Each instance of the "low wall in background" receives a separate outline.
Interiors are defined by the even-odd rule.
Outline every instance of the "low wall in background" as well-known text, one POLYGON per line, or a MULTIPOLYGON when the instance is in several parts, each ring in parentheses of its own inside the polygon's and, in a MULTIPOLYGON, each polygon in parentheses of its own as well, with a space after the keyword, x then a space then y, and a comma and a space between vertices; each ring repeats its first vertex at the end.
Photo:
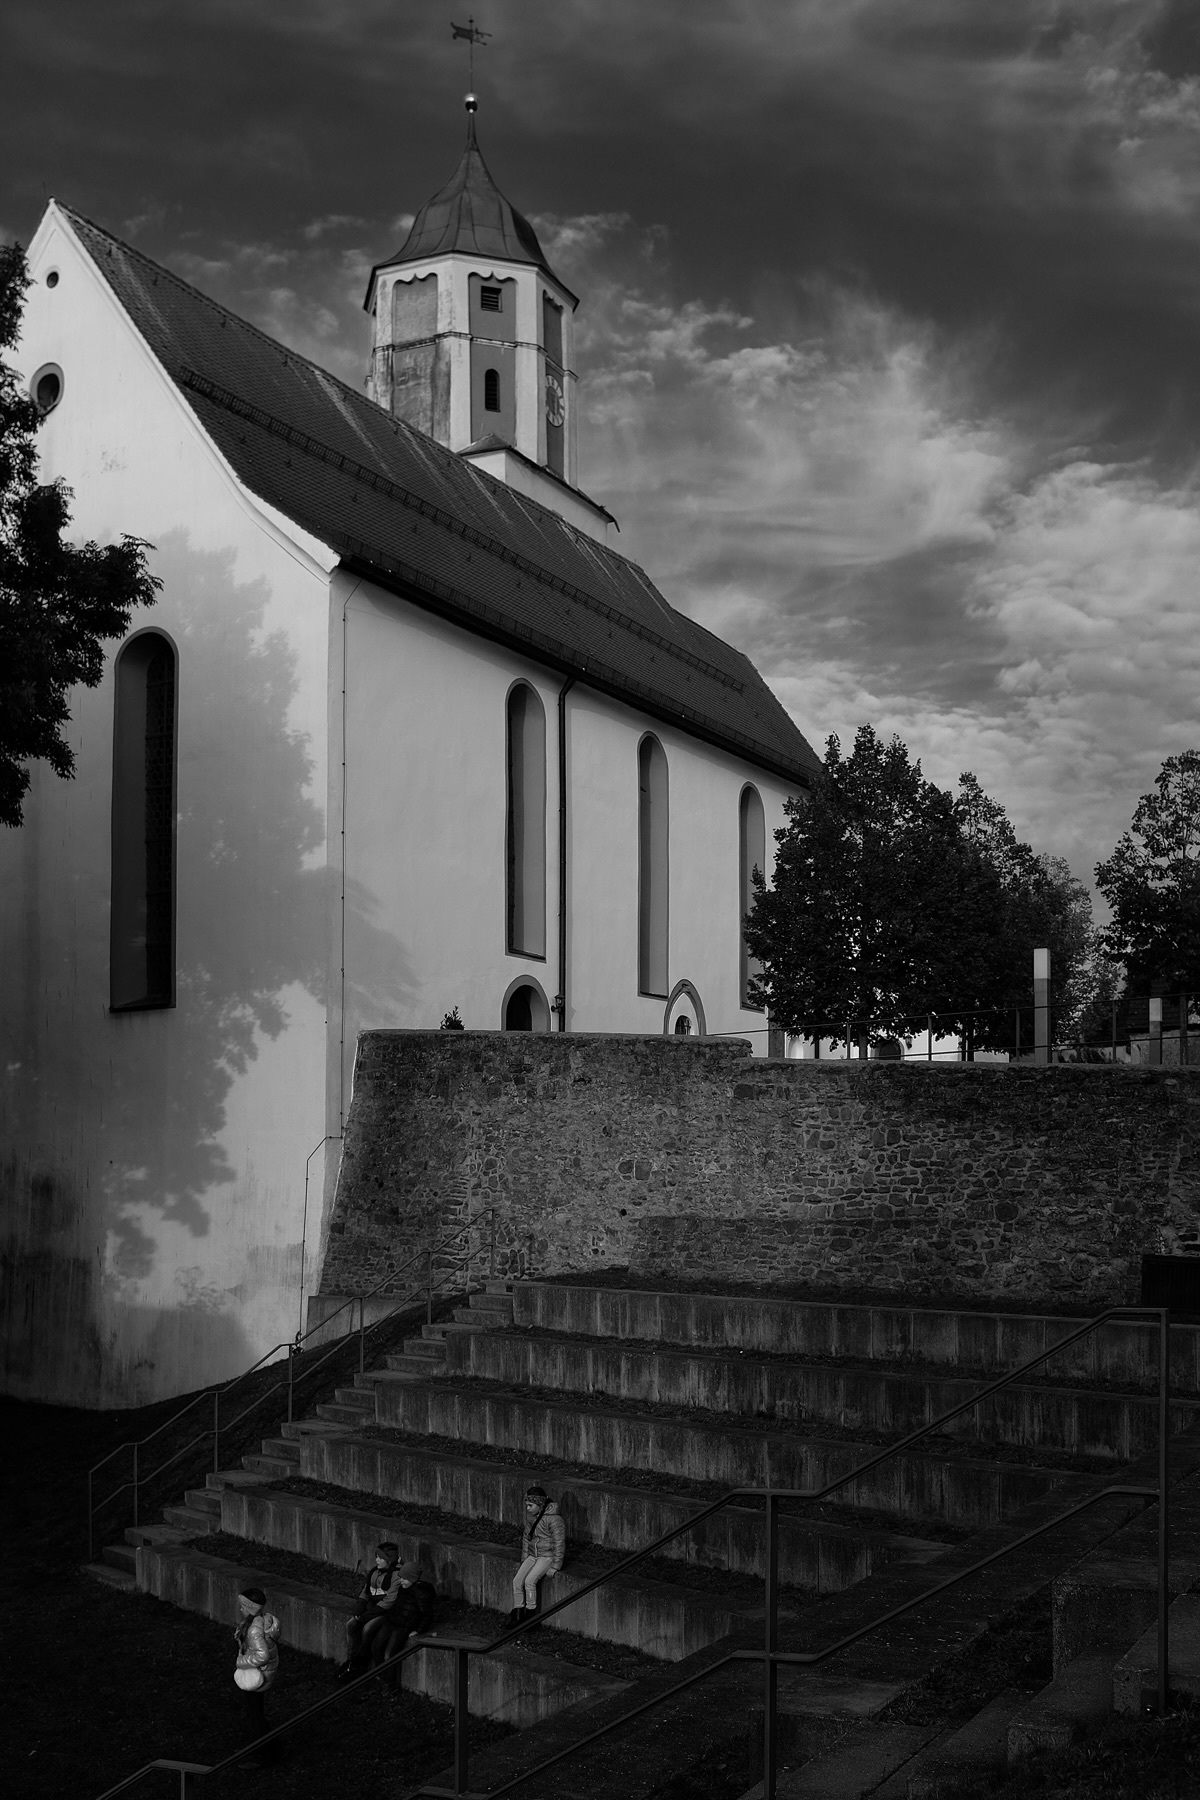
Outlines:
POLYGON ((542 1275, 616 1267, 707 1281, 807 1284, 818 1290, 1087 1303, 1136 1300, 1142 1252, 1195 1246, 1200 1232, 1200 1071, 1081 1065, 1017 1066, 755 1060, 741 1041, 636 1037, 378 1031, 361 1037, 342 1165, 321 1280, 324 1294, 345 1294, 372 1285, 414 1251, 495 1207, 498 1274, 542 1275))

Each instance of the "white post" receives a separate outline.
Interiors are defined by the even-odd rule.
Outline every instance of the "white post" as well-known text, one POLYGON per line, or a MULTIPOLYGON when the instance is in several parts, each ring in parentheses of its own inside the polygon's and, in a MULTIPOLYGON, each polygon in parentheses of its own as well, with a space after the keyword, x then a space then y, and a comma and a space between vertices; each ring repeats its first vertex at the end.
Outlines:
POLYGON ((1033 958, 1034 1016, 1034 1064, 1048 1065, 1050 1036, 1049 1017, 1050 952, 1048 947, 1034 948, 1033 958))
POLYGON ((1149 1062, 1151 1066, 1162 1066, 1162 1030, 1163 1002, 1161 997, 1152 997, 1149 1001, 1149 1062))

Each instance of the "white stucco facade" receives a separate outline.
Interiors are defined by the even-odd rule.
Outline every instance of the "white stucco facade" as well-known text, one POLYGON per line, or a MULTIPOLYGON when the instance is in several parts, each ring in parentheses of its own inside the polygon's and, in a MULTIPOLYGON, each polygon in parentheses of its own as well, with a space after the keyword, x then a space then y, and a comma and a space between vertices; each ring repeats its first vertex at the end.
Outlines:
POLYGON ((333 550, 253 495, 234 473, 53 206, 30 248, 31 281, 17 363, 26 378, 51 362, 63 372, 63 397, 40 431, 41 478, 69 483, 74 539, 145 538, 161 597, 130 624, 165 634, 177 651, 175 1004, 138 1012, 109 1010, 114 651, 100 687, 71 694, 74 782, 35 768, 23 827, 0 836, 0 1023, 4 1076, 0 1099, 6 1391, 25 1398, 84 1405, 134 1405, 233 1375, 296 1331, 315 1285, 359 1031, 369 1027, 433 1028, 454 1007, 468 1029, 499 1030, 512 984, 525 979, 566 1010, 547 1022, 568 1032, 663 1032, 681 1014, 767 1050, 766 1019, 741 1004, 738 801, 747 782, 762 796, 769 859, 789 785, 751 761, 346 570, 333 550), (506 706, 516 682, 533 688, 545 712, 545 958, 506 950, 506 706), (638 746, 648 731, 662 744, 669 776, 669 985, 692 984, 674 1000, 638 992, 638 746))

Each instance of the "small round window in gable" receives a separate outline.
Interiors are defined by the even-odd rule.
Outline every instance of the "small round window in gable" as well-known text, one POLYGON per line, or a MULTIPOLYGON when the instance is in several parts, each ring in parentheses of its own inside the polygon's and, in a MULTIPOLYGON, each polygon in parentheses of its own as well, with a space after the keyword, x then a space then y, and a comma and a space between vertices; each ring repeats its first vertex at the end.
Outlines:
POLYGON ((55 269, 51 269, 47 274, 45 278, 46 286, 52 289, 58 285, 60 277, 59 272, 55 269))
POLYGON ((47 414, 59 405, 64 389, 63 372, 59 366, 53 363, 44 365, 36 371, 30 385, 31 396, 42 414, 47 414))

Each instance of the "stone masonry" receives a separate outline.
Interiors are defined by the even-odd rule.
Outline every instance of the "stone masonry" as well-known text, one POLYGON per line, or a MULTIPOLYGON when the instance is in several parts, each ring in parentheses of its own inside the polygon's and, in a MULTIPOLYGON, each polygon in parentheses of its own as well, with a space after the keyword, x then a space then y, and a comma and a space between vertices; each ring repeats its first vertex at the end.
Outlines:
POLYGON ((323 1293, 359 1292, 461 1223, 477 1221, 476 1247, 487 1238, 486 1211, 496 1209, 497 1273, 536 1275, 619 1267, 713 1281, 807 1283, 822 1289, 1096 1303, 1136 1300, 1142 1252, 1195 1246, 1200 1219, 1200 1070, 782 1061, 752 1058, 743 1041, 637 1037, 378 1031, 361 1037, 341 1173, 321 1280, 323 1293))

